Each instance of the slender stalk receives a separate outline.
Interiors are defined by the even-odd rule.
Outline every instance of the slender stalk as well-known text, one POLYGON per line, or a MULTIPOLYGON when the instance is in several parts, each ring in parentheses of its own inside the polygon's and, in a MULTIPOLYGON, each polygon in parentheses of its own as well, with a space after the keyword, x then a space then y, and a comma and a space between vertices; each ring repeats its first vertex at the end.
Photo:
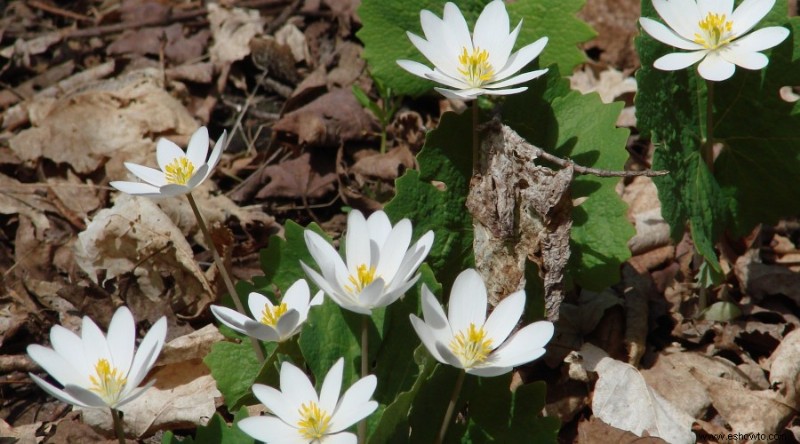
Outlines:
POLYGON ((706 108, 706 139, 701 149, 702 158, 712 175, 714 171, 713 158, 714 136, 713 108, 714 94, 714 82, 712 81, 706 80, 707 93, 706 108))
POLYGON ((480 154, 479 149, 480 145, 478 128, 479 122, 479 111, 478 100, 477 98, 471 103, 472 113, 472 146, 473 168, 473 175, 477 174, 480 170, 480 154))
MULTIPOLYGON (((228 272, 215 245, 197 205, 190 192, 186 194, 190 205, 197 220, 201 231, 212 253, 215 264, 221 275, 228 291, 238 312, 246 316, 245 311, 234 285, 228 272)), ((257 339, 250 337, 251 344, 260 363, 264 363, 265 357, 263 351, 260 346, 257 339)))
POLYGON ((445 438, 447 430, 451 421, 453 413, 465 379, 466 374, 466 370, 461 370, 457 380, 450 400, 438 435, 436 439, 436 444, 441 444, 445 438))
POLYGON ((125 444, 125 440, 124 429, 123 425, 122 412, 119 411, 113 408, 110 408, 111 414, 113 421, 113 428, 119 444, 125 444))
MULTIPOLYGON (((368 359, 368 343, 369 321, 369 317, 365 315, 362 318, 361 345, 361 374, 362 378, 368 376, 369 372, 368 359)), ((360 421, 357 426, 358 438, 358 444, 366 444, 367 425, 366 418, 360 421)))

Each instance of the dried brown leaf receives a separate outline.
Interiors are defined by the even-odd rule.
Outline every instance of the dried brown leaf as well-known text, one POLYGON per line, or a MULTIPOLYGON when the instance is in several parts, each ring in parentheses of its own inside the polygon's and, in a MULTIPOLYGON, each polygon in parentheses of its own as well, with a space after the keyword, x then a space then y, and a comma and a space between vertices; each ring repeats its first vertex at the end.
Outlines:
POLYGON ((250 54, 249 42, 253 37, 263 34, 263 21, 258 10, 253 9, 237 8, 227 9, 215 3, 209 3, 207 7, 208 11, 208 18, 214 42, 210 49, 211 60, 215 66, 220 67, 245 58, 250 54))

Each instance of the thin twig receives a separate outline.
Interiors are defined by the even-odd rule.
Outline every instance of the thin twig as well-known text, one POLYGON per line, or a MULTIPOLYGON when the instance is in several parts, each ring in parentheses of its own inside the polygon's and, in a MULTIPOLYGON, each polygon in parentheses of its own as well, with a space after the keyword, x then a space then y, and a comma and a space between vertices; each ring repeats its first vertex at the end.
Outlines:
POLYGON ((507 139, 513 143, 523 145, 531 150, 535 157, 521 160, 532 162, 536 158, 540 158, 555 164, 563 168, 570 166, 573 168, 575 173, 581 174, 594 175, 598 177, 636 177, 641 176, 650 177, 663 176, 669 174, 669 171, 661 170, 623 171, 609 170, 587 167, 577 164, 571 160, 561 158, 547 152, 540 148, 533 145, 528 142, 512 129, 496 120, 493 120, 483 127, 485 128, 489 125, 501 125, 502 129, 507 139))

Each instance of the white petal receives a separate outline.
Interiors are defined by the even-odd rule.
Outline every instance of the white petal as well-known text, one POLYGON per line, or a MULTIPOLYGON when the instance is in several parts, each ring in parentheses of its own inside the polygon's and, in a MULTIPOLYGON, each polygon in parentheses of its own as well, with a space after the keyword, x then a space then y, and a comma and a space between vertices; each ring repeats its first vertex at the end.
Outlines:
POLYGON ((184 157, 184 153, 182 149, 172 141, 162 138, 157 143, 157 161, 159 166, 162 171, 166 171, 166 166, 170 164, 176 158, 184 157))
POLYGON ((544 346, 549 342, 553 335, 554 328, 552 323, 545 321, 540 321, 529 325, 516 332, 508 341, 492 353, 492 365, 502 367, 514 367, 531 361, 543 355, 545 351, 544 346))
POLYGON ((127 375, 131 366, 134 354, 136 335, 136 329, 134 319, 129 309, 124 306, 120 306, 116 311, 109 325, 107 339, 112 357, 112 363, 122 374, 127 375))
POLYGON ((639 19, 640 24, 646 33, 655 39, 661 42, 680 49, 689 50, 696 50, 701 49, 704 47, 692 41, 688 40, 680 36, 671 29, 656 21, 648 18, 643 17, 639 19))
POLYGON ((436 341, 436 347, 439 354, 444 360, 443 362, 456 368, 464 368, 463 364, 460 361, 454 354, 450 348, 445 343, 436 341))
POLYGON ((326 436, 324 442, 326 444, 357 444, 357 438, 355 434, 348 432, 341 432, 336 434, 326 436))
POLYGON ((469 89, 469 85, 465 82, 463 77, 459 74, 455 77, 448 74, 438 68, 434 68, 433 73, 428 74, 427 78, 438 83, 460 90, 469 89))
POLYGON ((440 354, 436 346, 436 336, 433 331, 433 329, 420 319, 411 313, 409 316, 412 326, 423 344, 432 356, 438 361, 446 364, 447 362, 440 354))
POLYGON ((728 45, 726 49, 730 49, 753 52, 762 51, 778 45, 784 41, 789 35, 789 29, 782 27, 769 27, 759 29, 739 39, 728 45))
POLYGON ((29 373, 30 378, 45 391, 52 396, 61 401, 70 404, 85 407, 89 407, 89 406, 78 400, 64 391, 59 389, 32 373, 29 373))
POLYGON ((377 378, 373 375, 369 375, 355 382, 343 395, 335 412, 332 416, 330 426, 331 434, 345 429, 373 413, 377 408, 377 402, 368 400, 373 396, 377 383, 377 378))
POLYGON ((509 32, 509 17, 504 4, 501 0, 495 0, 486 5, 476 22, 473 34, 473 45, 477 48, 488 51, 488 61, 495 69, 504 65, 513 47, 514 41, 510 41, 511 47, 509 47, 507 39, 509 32))
POLYGON ((294 424, 301 419, 296 407, 287 403, 286 398, 283 393, 272 387, 260 384, 253 384, 252 391, 258 400, 271 412, 279 418, 287 423, 294 424))
POLYGON ((426 66, 418 62, 413 61, 409 60, 396 60, 397 64, 402 68, 414 75, 427 79, 428 75, 433 73, 433 70, 426 66))
POLYGON ((381 306, 377 305, 384 292, 385 283, 382 278, 376 279, 364 288, 357 297, 358 305, 359 305, 365 308, 376 308, 381 306))
MULTIPOLYGON (((295 308, 290 308, 278 320, 276 327, 278 337, 277 341, 282 341, 290 337, 297 332, 300 321, 300 314, 295 308)), ((266 325, 253 321, 249 321, 261 327, 272 328, 266 325)), ((264 329, 260 328, 257 330, 261 331, 264 329)))
POLYGON ((309 304, 309 308, 312 306, 316 306, 320 305, 324 302, 323 293, 322 291, 318 291, 316 295, 312 299, 309 304))
POLYGON ((502 80, 516 73, 540 55, 548 41, 548 37, 542 37, 536 41, 522 48, 510 56, 506 64, 498 70, 494 77, 496 81, 502 80))
POLYGON ((683 69, 696 63, 705 57, 709 53, 706 49, 701 51, 689 52, 681 52, 668 54, 661 57, 655 61, 653 66, 658 69, 663 70, 670 71, 683 69))
POLYGON ((146 384, 142 386, 133 388, 129 390, 126 390, 127 394, 116 403, 115 408, 121 407, 137 399, 156 383, 155 378, 146 384))
POLYGON ((382 248, 378 264, 376 268, 376 275, 381 277, 386 281, 392 281, 396 274, 408 250, 412 234, 412 227, 411 222, 407 219, 403 219, 393 227, 382 248))
POLYGON ((450 327, 443 309, 433 294, 424 283, 422 286, 422 309, 425 322, 432 330, 447 332, 449 333, 450 327))
POLYGON ((93 369, 100 359, 104 359, 113 363, 113 358, 109 349, 105 335, 99 328, 88 316, 84 316, 82 320, 81 337, 86 358, 89 362, 89 366, 93 369))
POLYGON ((216 143, 209 157, 207 162, 208 168, 203 179, 200 182, 202 183, 207 177, 211 175, 218 163, 222 152, 226 146, 227 132, 223 130, 223 133, 216 143))
POLYGON ((401 285, 397 285, 398 283, 396 278, 391 290, 383 290, 382 294, 375 303, 374 307, 383 307, 389 305, 405 295, 405 294, 416 282, 420 276, 419 274, 401 285))
POLYGON ((447 48, 441 44, 436 44, 407 31, 407 36, 414 46, 435 66, 444 71, 452 75, 456 75, 457 71, 455 63, 453 63, 453 59, 457 59, 458 55, 449 53, 447 48))
POLYGON ((111 181, 109 185, 126 194, 143 196, 148 197, 157 197, 161 195, 159 188, 151 185, 139 182, 117 181, 111 181))
POLYGON ((195 168, 206 163, 206 158, 209 147, 209 137, 207 127, 202 126, 196 130, 191 137, 186 152, 186 156, 195 167, 195 168))
POLYGON ((721 81, 729 78, 735 73, 735 65, 723 59, 718 52, 713 51, 708 53, 704 60, 698 65, 698 72, 704 79, 715 81, 721 81))
POLYGON ((382 247, 385 243, 388 236, 392 229, 391 223, 388 217, 384 211, 378 210, 371 214, 367 220, 367 224, 370 239, 382 247))
POLYGON ((293 308, 302 313, 308 312, 310 294, 310 290, 308 284, 304 279, 299 279, 290 286, 283 297, 281 302, 286 304, 288 308, 293 308))
POLYGON ((244 327, 245 322, 249 319, 245 316, 232 309, 222 306, 212 305, 210 308, 213 315, 222 323, 233 330, 243 334, 247 334, 244 327))
POLYGON ((51 328, 50 335, 51 344, 53 348, 64 360, 68 361, 72 368, 76 371, 78 375, 83 375, 81 380, 84 380, 93 368, 94 363, 89 363, 84 353, 84 347, 81 338, 71 331, 59 325, 55 325, 51 328))
MULTIPOLYGON (((425 37, 424 41, 421 38, 416 42, 423 41, 424 50, 420 49, 420 46, 415 45, 434 65, 438 66, 445 71, 451 73, 457 73, 458 63, 457 59, 460 49, 453 40, 453 36, 442 20, 430 11, 424 10, 420 14, 420 20, 425 37)), ((411 33, 407 33, 412 42, 411 33)))
POLYGON ((151 328, 145 336, 136 352, 128 379, 128 386, 135 387, 141 382, 155 363, 165 342, 167 330, 167 322, 165 317, 161 317, 151 328))
POLYGON ((474 100, 482 94, 480 92, 476 94, 473 92, 477 89, 463 90, 453 90, 437 87, 435 87, 434 90, 443 95, 445 98, 453 100, 469 101, 474 100))
POLYGON ((532 80, 541 76, 546 73, 549 69, 543 69, 528 72, 517 75, 507 79, 500 82, 488 84, 483 86, 484 89, 504 88, 510 86, 526 82, 532 80))
POLYGON ((69 384, 71 385, 66 385, 63 391, 68 395, 77 400, 84 405, 97 408, 104 408, 110 406, 106 402, 95 393, 80 386, 69 384))
POLYGON ((494 346, 499 347, 507 338, 518 322, 522 314, 526 299, 524 290, 511 294, 501 301, 495 308, 489 316, 484 326, 488 339, 491 339, 494 346))
POLYGON ((738 50, 734 48, 727 48, 727 50, 721 51, 720 55, 724 60, 744 68, 752 70, 758 70, 763 68, 768 65, 769 60, 767 56, 761 53, 757 52, 738 50))
POLYGON ((340 293, 334 289, 334 288, 324 277, 301 261, 301 266, 312 281, 324 292, 334 299, 340 293))
POLYGON ((475 269, 466 269, 458 275, 453 284, 450 298, 448 302, 448 318, 453 334, 468 329, 471 323, 478 327, 483 326, 486 319, 487 301, 487 294, 485 285, 481 277, 475 269))
POLYGON ((206 164, 201 164, 194 172, 190 179, 186 182, 186 187, 190 189, 190 190, 195 188, 201 184, 209 175, 210 167, 206 164))
POLYGON ((300 435, 297 429, 272 416, 258 416, 245 418, 238 423, 238 427, 248 435, 260 441, 267 443, 283 443, 304 442, 299 440, 300 435))
POLYGON ((694 40, 694 35, 699 29, 698 23, 702 18, 694 0, 653 0, 653 5, 660 16, 666 23, 666 25, 672 29, 680 36, 688 40, 694 40))
POLYGON ((88 380, 87 376, 79 373, 76 370, 65 358, 57 353, 53 350, 38 344, 32 344, 27 347, 27 352, 30 357, 34 361, 62 385, 70 384, 81 385, 87 384, 88 380))
POLYGON ((319 267, 322 274, 326 280, 332 280, 336 274, 337 265, 346 268, 341 258, 336 250, 324 239, 318 234, 309 230, 305 230, 304 237, 309 252, 312 256, 319 267))
POLYGON ((733 12, 729 17, 732 23, 732 29, 731 31, 734 35, 741 36, 746 33, 751 29, 769 13, 775 4, 775 0, 744 0, 733 12))
POLYGON ((172 197, 182 195, 190 192, 192 189, 184 185, 174 184, 168 184, 159 188, 159 192, 161 196, 168 197, 172 197))
POLYGON ((365 265, 368 267, 372 264, 370 246, 370 240, 368 234, 366 220, 361 212, 357 210, 352 210, 348 216, 345 248, 346 250, 346 262, 349 273, 356 276, 358 275, 358 267, 365 265))
POLYGON ((321 388, 319 398, 320 402, 319 404, 322 409, 330 413, 334 412, 339 401, 342 382, 344 360, 341 358, 335 362, 326 375, 321 388))
POLYGON ((136 176, 149 184, 159 187, 164 185, 167 183, 163 171, 129 162, 125 162, 124 164, 127 169, 136 176))
POLYGON ((516 94, 524 91, 528 89, 527 87, 519 87, 517 88, 501 89, 497 90, 491 89, 483 89, 481 94, 490 95, 494 95, 499 96, 516 94))
POLYGON ((484 377, 495 377, 500 375, 505 374, 513 370, 513 367, 503 367, 492 365, 487 365, 480 367, 473 367, 466 370, 466 373, 477 376, 484 377))
POLYGON ((288 362, 283 362, 281 367, 280 376, 280 387, 289 408, 298 409, 301 404, 311 401, 317 402, 319 401, 317 393, 306 375, 298 368, 288 362))
POLYGON ((449 2, 445 4, 443 16, 444 27, 447 31, 449 52, 455 54, 456 58, 463 48, 467 48, 470 53, 473 46, 467 23, 460 10, 454 3, 449 2))
POLYGON ((265 296, 257 292, 251 292, 248 296, 248 308, 252 315, 252 319, 256 320, 260 320, 262 318, 263 312, 265 309, 272 309, 274 306, 272 302, 265 296))

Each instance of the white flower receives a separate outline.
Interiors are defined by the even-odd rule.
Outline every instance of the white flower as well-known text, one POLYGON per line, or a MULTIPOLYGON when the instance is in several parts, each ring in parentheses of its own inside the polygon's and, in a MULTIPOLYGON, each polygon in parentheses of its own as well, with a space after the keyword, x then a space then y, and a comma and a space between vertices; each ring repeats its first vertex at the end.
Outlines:
POLYGON ((186 153, 174 143, 166 139, 160 139, 157 144, 157 160, 160 170, 128 162, 124 162, 128 170, 145 182, 111 181, 110 185, 119 190, 128 194, 152 197, 165 197, 181 195, 190 192, 209 177, 218 163, 223 148, 225 144, 226 132, 218 139, 210 156, 206 161, 209 147, 209 137, 206 127, 201 127, 191 136, 186 153))
POLYGON ((746 69, 755 70, 764 68, 768 63, 768 57, 759 52, 776 46, 789 35, 789 30, 783 27, 768 27, 759 29, 745 36, 773 7, 775 0, 745 0, 733 11, 734 0, 653 0, 654 7, 667 26, 648 18, 640 17, 640 24, 647 33, 660 42, 688 51, 668 54, 656 60, 654 66, 659 69, 668 71, 683 69, 702 60, 698 66, 698 73, 707 80, 718 81, 730 78, 734 73, 736 65, 746 69))
POLYGON ((454 89, 434 88, 448 98, 472 100, 481 95, 507 95, 525 91, 527 87, 505 88, 532 80, 544 74, 547 69, 528 72, 511 77, 537 57, 542 51, 549 39, 544 37, 512 54, 512 50, 522 24, 522 20, 513 31, 509 32, 509 17, 502 0, 494 0, 486 6, 477 20, 471 37, 467 23, 458 7, 454 3, 446 2, 442 19, 426 9, 420 12, 421 24, 426 40, 408 31, 407 34, 412 43, 434 65, 433 69, 415 61, 397 60, 399 65, 412 74, 438 82, 454 89))
POLYGON ((123 306, 116 311, 109 326, 107 338, 89 317, 84 317, 80 337, 60 325, 53 326, 50 333, 52 349, 36 344, 28 346, 27 351, 31 358, 65 388, 60 389, 33 374, 29 376, 49 394, 60 400, 77 406, 101 408, 118 408, 138 397, 156 381, 151 382, 144 386, 138 387, 156 361, 164 344, 167 328, 166 318, 162 317, 151 327, 135 354, 136 327, 130 310, 123 306))
POLYGON ((410 314, 412 325, 425 346, 438 361, 464 370, 468 373, 480 376, 496 376, 509 372, 516 366, 532 361, 545 353, 544 347, 552 337, 554 332, 553 324, 547 321, 539 321, 522 328, 507 340, 509 335, 522 315, 525 303, 525 291, 516 292, 503 299, 486 319, 487 295, 485 284, 478 273, 472 269, 468 269, 459 274, 452 287, 447 317, 432 293, 424 285, 422 305, 424 321, 410 314))
POLYGON ((237 332, 268 342, 282 342, 299 332, 302 325, 306 320, 310 307, 321 304, 323 300, 323 294, 320 290, 311 302, 308 283, 302 278, 289 287, 280 304, 274 305, 267 297, 255 292, 249 293, 248 306, 255 320, 226 307, 211 305, 211 311, 219 321, 237 332))
POLYGON ((366 220, 359 210, 349 212, 346 239, 346 264, 334 248, 319 235, 309 230, 305 230, 305 239, 308 249, 320 268, 321 274, 301 262, 302 267, 315 284, 343 308, 362 314, 371 314, 372 309, 389 305, 399 298, 415 283, 420 275, 412 276, 430 251, 433 243, 433 232, 429 231, 417 242, 409 248, 412 234, 412 225, 408 219, 403 219, 393 227, 384 211, 376 211, 366 220))
POLYGON ((357 440, 355 435, 344 430, 374 412, 378 406, 377 402, 370 400, 376 387, 377 380, 374 375, 367 376, 354 383, 340 399, 344 360, 340 358, 327 373, 318 396, 308 377, 298 368, 287 362, 282 363, 280 374, 280 391, 268 386, 255 384, 252 389, 255 395, 273 415, 245 418, 239 422, 239 427, 250 436, 266 443, 327 444, 355 444, 357 440))

